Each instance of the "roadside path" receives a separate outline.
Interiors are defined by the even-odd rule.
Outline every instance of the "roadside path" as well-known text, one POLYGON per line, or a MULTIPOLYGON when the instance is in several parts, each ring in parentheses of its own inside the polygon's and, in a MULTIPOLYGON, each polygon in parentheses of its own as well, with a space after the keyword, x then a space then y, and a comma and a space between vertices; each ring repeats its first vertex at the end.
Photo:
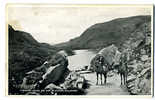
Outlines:
MULTIPOLYGON (((129 95, 129 93, 124 85, 120 85, 121 81, 120 80, 120 76, 117 74, 113 74, 115 75, 111 77, 107 77, 107 84, 101 85, 100 84, 100 79, 99 81, 99 85, 96 85, 96 74, 94 73, 90 73, 86 74, 83 74, 84 77, 88 80, 91 85, 87 90, 87 95, 129 95)), ((104 83, 104 79, 103 77, 103 81, 104 83)))

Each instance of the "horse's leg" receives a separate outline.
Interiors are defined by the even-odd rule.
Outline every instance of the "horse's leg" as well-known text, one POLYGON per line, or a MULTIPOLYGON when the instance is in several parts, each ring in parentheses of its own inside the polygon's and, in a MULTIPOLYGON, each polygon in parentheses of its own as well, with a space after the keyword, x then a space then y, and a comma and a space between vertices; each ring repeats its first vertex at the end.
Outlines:
POLYGON ((125 73, 125 86, 127 82, 127 73, 125 73))
POLYGON ((125 85, 127 82, 127 78, 128 72, 127 67, 126 65, 125 77, 125 85))
POLYGON ((97 80, 96 85, 98 85, 98 73, 96 71, 97 80))
POLYGON ((101 82, 101 86, 103 84, 102 81, 102 74, 100 74, 101 82))
POLYGON ((104 73, 104 84, 106 84, 107 78, 107 73, 104 73))
POLYGON ((124 83, 125 86, 125 82, 126 78, 124 77, 126 77, 125 73, 123 73, 124 83))
POLYGON ((121 79, 121 86, 122 84, 122 73, 120 73, 121 79))

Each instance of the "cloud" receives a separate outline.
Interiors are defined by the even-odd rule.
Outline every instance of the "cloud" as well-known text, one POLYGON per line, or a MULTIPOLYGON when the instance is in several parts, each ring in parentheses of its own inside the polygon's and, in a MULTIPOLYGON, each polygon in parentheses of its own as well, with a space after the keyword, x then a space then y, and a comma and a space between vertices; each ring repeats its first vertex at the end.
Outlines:
POLYGON ((119 6, 121 7, 115 6, 116 7, 108 6, 99 6, 89 7, 91 6, 83 7, 77 7, 79 6, 73 7, 66 7, 40 6, 27 6, 29 7, 23 6, 11 6, 9 7, 8 8, 8 22, 12 24, 11 25, 15 26, 16 29, 21 29, 24 31, 31 33, 34 38, 41 42, 45 42, 54 44, 62 42, 67 41, 75 37, 79 36, 89 27, 94 24, 98 23, 102 23, 116 18, 132 16, 141 15, 150 15, 151 11, 150 7, 146 7, 140 6, 141 7, 133 6, 119 6))

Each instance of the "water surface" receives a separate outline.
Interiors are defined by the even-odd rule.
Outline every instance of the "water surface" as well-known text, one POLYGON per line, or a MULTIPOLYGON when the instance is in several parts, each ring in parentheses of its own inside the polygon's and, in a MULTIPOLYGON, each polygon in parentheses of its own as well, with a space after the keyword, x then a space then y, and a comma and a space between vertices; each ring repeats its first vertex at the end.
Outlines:
POLYGON ((96 55, 96 51, 90 50, 74 50, 75 54, 76 55, 70 56, 68 57, 69 63, 68 69, 69 68, 71 70, 79 69, 85 66, 89 66, 90 64, 91 59, 96 55))

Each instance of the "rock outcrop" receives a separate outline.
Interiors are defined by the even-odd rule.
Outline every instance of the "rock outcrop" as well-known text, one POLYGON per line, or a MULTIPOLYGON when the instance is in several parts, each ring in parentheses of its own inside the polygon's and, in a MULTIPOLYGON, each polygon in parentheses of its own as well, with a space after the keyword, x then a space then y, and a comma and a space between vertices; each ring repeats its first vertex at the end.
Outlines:
POLYGON ((145 23, 140 26, 139 27, 135 32, 136 33, 133 33, 138 35, 135 37, 133 37, 128 40, 128 44, 125 44, 128 49, 129 47, 131 52, 130 55, 130 61, 128 61, 128 69, 127 86, 128 88, 130 93, 132 94, 139 95, 151 95, 151 79, 152 79, 151 75, 151 71, 153 70, 151 66, 151 33, 151 23, 149 22, 150 23, 145 23), (142 29, 141 30, 141 31, 138 30, 142 29))
POLYGON ((79 94, 79 90, 82 91, 83 91, 83 87, 85 82, 85 78, 83 77, 79 74, 78 73, 69 71, 68 67, 67 69, 68 63, 68 61, 66 57, 63 52, 59 52, 54 55, 53 56, 50 60, 44 62, 44 64, 39 67, 32 70, 33 71, 28 72, 26 77, 23 78, 23 82, 20 87, 21 90, 27 90, 22 94, 34 94, 34 91, 36 91, 36 94, 45 95, 54 95, 49 92, 53 92, 55 94, 64 94, 64 92, 67 96, 66 90, 67 91, 69 95, 71 93, 77 94, 75 93, 79 94), (38 91, 39 90, 41 91, 38 91))

